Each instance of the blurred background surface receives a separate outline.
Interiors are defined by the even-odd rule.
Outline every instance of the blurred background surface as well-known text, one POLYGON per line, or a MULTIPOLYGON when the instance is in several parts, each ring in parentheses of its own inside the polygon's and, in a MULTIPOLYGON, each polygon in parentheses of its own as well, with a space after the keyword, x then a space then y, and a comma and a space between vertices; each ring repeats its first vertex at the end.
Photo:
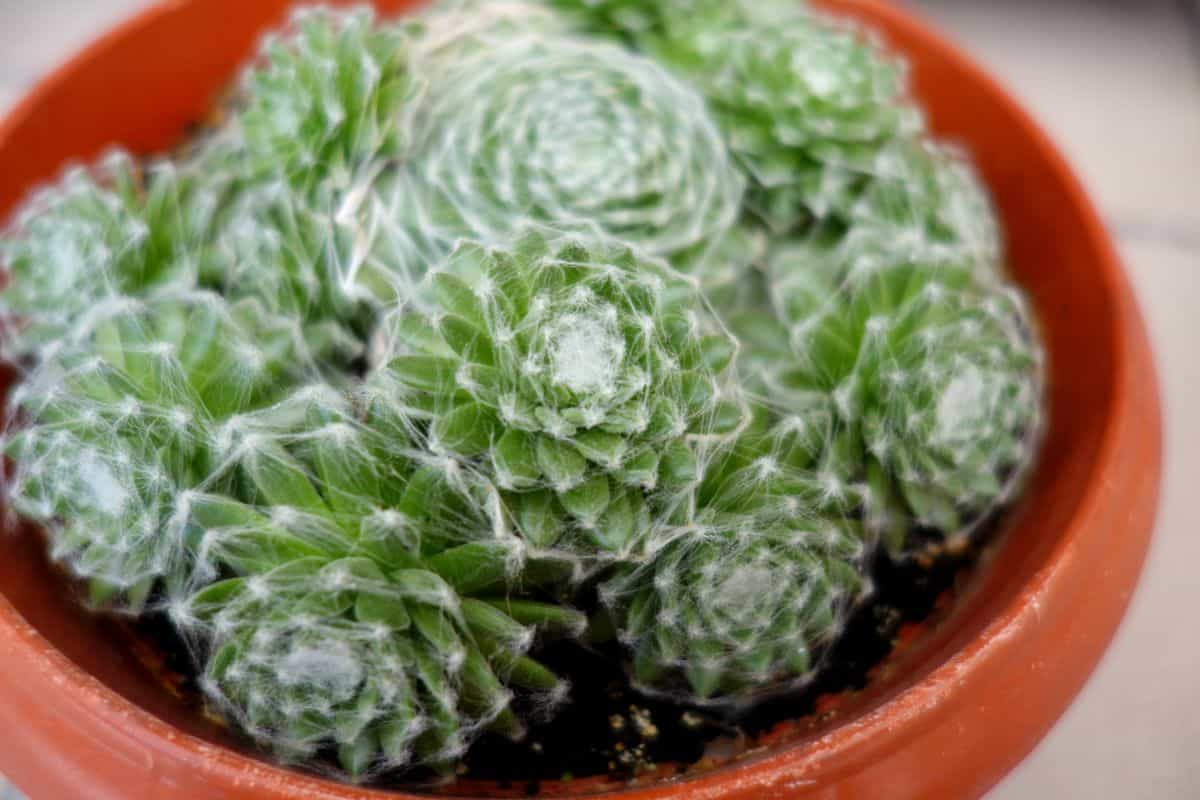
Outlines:
MULTIPOLYGON (((1144 576, 1118 637, 1081 696, 1036 751, 989 795, 989 800, 1182 800, 1200 797, 1200 597, 1200 503, 1191 495, 1200 471, 1200 178, 1200 0, 908 0, 904 3, 927 17, 1010 87, 1048 130, 1080 174, 1116 236, 1148 322, 1165 402, 1166 470, 1157 533, 1144 576)), ((7 110, 47 70, 119 20, 152 3, 145 0, 0 0, 0 114, 7 110)), ((0 800, 10 796, 0 780, 0 800)))

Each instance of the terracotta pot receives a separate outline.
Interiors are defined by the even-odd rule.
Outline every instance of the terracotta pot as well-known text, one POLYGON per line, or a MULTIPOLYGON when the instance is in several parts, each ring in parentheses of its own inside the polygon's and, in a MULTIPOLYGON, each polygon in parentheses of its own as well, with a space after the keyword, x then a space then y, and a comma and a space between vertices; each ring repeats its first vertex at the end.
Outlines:
MULTIPOLYGON (((906 12, 873 0, 827 0, 828 9, 859 17, 912 62, 914 85, 937 133, 967 144, 998 201, 1016 275, 1031 295, 1043 322, 1050 355, 1050 422, 1040 465, 1029 493, 1009 515, 1009 533, 939 624, 925 627, 882 667, 868 691, 827 704, 825 713, 775 732, 762 747, 731 764, 679 781, 624 788, 623 798, 955 798, 981 795, 1030 750, 1076 695, 1107 644, 1129 600, 1149 542, 1159 486, 1161 416, 1151 358, 1134 300, 1105 229, 1061 156, 1017 104, 964 56, 906 12)), ((344 786, 270 765, 223 743, 219 729, 181 706, 105 626, 75 608, 47 564, 36 536, 18 535, 4 539, 0 581, 0 768, 36 800, 55 798, 341 798, 398 797, 344 786)), ((179 139, 235 74, 262 30, 281 20, 287 1, 176 0, 158 5, 101 39, 42 83, 0 127, 0 217, 37 183, 53 178, 64 161, 89 159, 113 142, 141 152, 160 151, 179 139)), ((557 793, 604 789, 600 781, 576 781, 557 793)))

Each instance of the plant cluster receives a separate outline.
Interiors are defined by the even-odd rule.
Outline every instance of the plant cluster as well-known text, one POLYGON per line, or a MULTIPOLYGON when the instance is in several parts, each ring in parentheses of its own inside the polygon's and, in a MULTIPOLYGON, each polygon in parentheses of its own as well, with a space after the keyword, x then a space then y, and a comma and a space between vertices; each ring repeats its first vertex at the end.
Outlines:
POLYGON ((418 764, 446 770, 485 729, 514 737, 569 696, 570 680, 538 662, 540 641, 614 631, 638 689, 730 708, 811 679, 869 588, 872 558, 906 558, 919 543, 963 538, 1013 495, 1031 465, 1041 412, 1041 352, 1028 306, 1005 275, 1000 234, 986 194, 963 155, 931 139, 906 89, 903 66, 856 29, 782 1, 459 0, 391 21, 364 11, 306 10, 266 42, 213 127, 170 158, 144 162, 118 154, 34 195, 1 241, 5 356, 24 371, 9 401, 7 505, 45 528, 53 556, 83 580, 92 604, 115 611, 167 614, 192 652, 208 701, 241 729, 289 762, 331 763, 355 781, 418 764))

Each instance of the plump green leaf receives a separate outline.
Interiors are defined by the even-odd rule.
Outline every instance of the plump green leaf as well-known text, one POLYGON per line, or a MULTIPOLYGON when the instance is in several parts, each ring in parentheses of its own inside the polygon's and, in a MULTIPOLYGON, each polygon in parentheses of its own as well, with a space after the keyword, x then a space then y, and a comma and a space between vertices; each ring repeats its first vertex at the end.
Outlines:
POLYGON ((243 465, 258 491, 268 504, 276 506, 285 506, 314 513, 328 513, 329 508, 315 488, 304 466, 281 447, 267 442, 248 450, 243 459, 243 465))
POLYGON ((548 490, 520 493, 515 500, 518 511, 518 524, 524 537, 536 547, 549 547, 554 545, 564 533, 564 515, 554 493, 548 490))
POLYGON ((403 355, 395 358, 389 363, 390 370, 401 383, 414 390, 440 396, 453 392, 456 387, 455 377, 460 363, 453 358, 418 355, 403 355))
POLYGON ((409 627, 410 619, 407 608, 401 599, 382 592, 360 591, 357 596, 355 603, 355 618, 361 622, 382 624, 395 631, 402 631, 409 627))
POLYGON ((520 489, 532 487, 541 476, 531 437, 519 430, 509 429, 499 439, 491 450, 493 462, 501 487, 507 489, 520 489))
POLYGON ((619 477, 627 486, 638 486, 652 488, 657 485, 660 459, 659 453, 649 448, 629 458, 620 471, 619 477))
POLYGON ((560 494, 560 501, 567 510, 586 525, 590 525, 595 522, 608 506, 610 495, 608 478, 604 475, 597 475, 587 480, 570 490, 560 494))
POLYGON ((535 447, 536 457, 542 472, 553 486, 560 491, 565 491, 575 486, 582 480, 587 468, 586 460, 578 451, 566 442, 543 436, 537 439, 535 447))
POLYGON ((493 344, 487 334, 478 327, 457 314, 446 314, 439 322, 438 328, 447 344, 462 358, 469 362, 490 366, 496 366, 496 356, 493 344))
POLYGON ((498 540, 489 540, 469 543, 445 550, 427 559, 428 566, 436 572, 451 586, 462 594, 471 594, 503 585, 510 576, 514 567, 512 546, 506 542, 498 540))
POLYGON ((584 456, 593 462, 612 469, 619 467, 622 463, 628 448, 628 443, 625 437, 598 430, 590 430, 579 433, 575 438, 575 445, 584 456))
POLYGON ((470 457, 480 454, 489 448, 499 426, 498 421, 491 409, 478 402, 470 402, 459 405, 435 419, 432 430, 434 438, 442 447, 466 457, 470 457))
POLYGON ((661 481, 669 485, 687 485, 698 478, 698 468, 695 455, 690 447, 685 442, 677 441, 668 446, 665 450, 661 459, 660 472, 661 481))
POLYGON ((456 274, 445 271, 434 273, 432 280, 435 296, 442 307, 473 325, 486 329, 486 319, 482 305, 468 282, 458 275, 471 272, 472 279, 484 274, 487 257, 480 246, 473 243, 464 243, 451 255, 449 266, 456 274))

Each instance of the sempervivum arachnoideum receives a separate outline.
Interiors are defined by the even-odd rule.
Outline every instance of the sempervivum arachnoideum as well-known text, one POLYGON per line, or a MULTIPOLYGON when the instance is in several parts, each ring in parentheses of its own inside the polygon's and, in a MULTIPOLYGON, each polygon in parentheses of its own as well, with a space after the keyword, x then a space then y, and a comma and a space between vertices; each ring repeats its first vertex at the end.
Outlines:
POLYGON ((192 631, 204 631, 212 653, 201 683, 206 694, 253 737, 288 762, 311 760, 322 748, 335 748, 342 773, 359 781, 383 770, 425 765, 441 768, 460 756, 475 737, 488 728, 512 736, 522 735, 523 724, 512 707, 517 691, 555 705, 566 692, 566 685, 545 667, 524 654, 533 641, 534 626, 514 621, 503 598, 483 600, 463 596, 426 564, 386 572, 371 558, 347 557, 337 559, 303 558, 263 573, 213 584, 192 599, 192 631))
POLYGON ((296 12, 289 31, 266 39, 258 63, 246 72, 231 128, 216 135, 243 149, 248 174, 256 178, 283 179, 298 192, 308 191, 321 181, 352 190, 357 182, 368 182, 383 160, 403 155, 408 146, 411 126, 406 119, 421 91, 421 83, 413 78, 410 67, 416 25, 408 20, 378 23, 368 7, 345 11, 310 8, 296 12))
POLYGON ((746 204, 773 230, 781 232, 804 226, 812 220, 842 214, 882 168, 878 156, 892 141, 911 137, 921 129, 920 115, 907 101, 903 65, 882 55, 860 32, 797 8, 791 15, 744 13, 715 22, 703 15, 677 22, 648 46, 652 54, 700 89, 722 128, 734 156, 751 178, 746 204))
POLYGON ((204 578, 204 567, 196 562, 197 533, 189 518, 188 492, 196 487, 218 492, 231 481, 217 446, 221 429, 230 419, 275 402, 291 384, 312 374, 295 348, 295 330, 251 303, 231 304, 208 292, 188 292, 143 301, 113 298, 90 310, 12 394, 13 417, 6 451, 17 463, 7 489, 13 508, 47 526, 53 556, 89 582, 92 601, 140 611, 151 591, 163 580, 184 587, 204 578))
POLYGON ((827 250, 816 257, 838 261, 843 267, 870 269, 883 262, 923 261, 926 265, 975 273, 985 279, 999 277, 1003 262, 1001 235, 991 200, 975 172, 969 159, 953 147, 933 142, 899 142, 879 155, 880 170, 840 220, 832 220, 812 238, 827 250))
POLYGON ((208 556, 238 576, 171 598, 167 611, 208 657, 202 686, 210 698, 255 738, 289 761, 310 758, 321 748, 336 747, 342 770, 357 779, 380 770, 451 762, 481 730, 491 728, 515 737, 523 732, 522 717, 559 702, 567 685, 526 654, 539 628, 577 633, 585 620, 577 611, 510 595, 523 579, 524 547, 492 511, 497 505, 478 495, 489 490, 441 459, 407 446, 405 421, 370 401, 358 409, 327 388, 309 387, 259 415, 242 419, 227 451, 245 477, 240 496, 194 494, 190 514, 202 531, 208 556), (520 717, 513 706, 518 693, 524 705, 520 717))
POLYGON ((900 551, 913 524, 932 529, 945 539, 960 534, 1010 496, 1030 465, 1041 418, 1041 355, 1029 309, 1019 292, 992 273, 915 260, 859 261, 854 269, 843 269, 841 259, 830 256, 814 262, 811 245, 797 250, 782 249, 773 259, 770 270, 772 299, 789 338, 791 353, 766 359, 774 368, 768 381, 783 396, 830 396, 840 430, 834 437, 847 474, 864 473, 869 486, 868 521, 893 551, 900 551))
POLYGON ((916 270, 933 279, 961 286, 976 282, 1003 282, 1003 257, 998 225, 989 199, 967 159, 949 147, 928 143, 902 143, 880 155, 887 168, 859 196, 843 218, 829 219, 802 237, 776 240, 765 271, 771 297, 758 281, 747 281, 740 296, 726 310, 738 323, 739 330, 757 343, 750 355, 780 348, 785 337, 753 328, 769 324, 759 317, 754 308, 771 303, 786 321, 797 322, 811 310, 810 294, 827 292, 830 285, 854 287, 870 281, 875 274, 892 270, 916 270), (801 301, 795 308, 789 307, 793 296, 801 301), (742 329, 743 319, 751 328, 742 329))
POLYGON ((610 44, 560 34, 528 33, 508 36, 453 59, 435 60, 424 69, 430 88, 416 125, 414 145, 407 169, 395 175, 389 208, 406 208, 417 224, 392 236, 409 239, 421 264, 439 260, 460 237, 492 244, 505 244, 523 224, 540 223, 600 232, 623 240, 711 283, 729 282, 758 255, 754 237, 738 228, 743 182, 700 95, 654 62, 610 44))
POLYGON ((10 278, 0 299, 9 330, 2 345, 7 356, 36 356, 38 349, 62 338, 87 309, 103 299, 193 286, 202 267, 201 245, 213 233, 218 201, 198 171, 163 161, 141 167, 122 152, 113 152, 95 170, 71 169, 58 184, 41 191, 23 206, 8 234, 0 242, 0 262, 10 278))
POLYGON ((313 8, 297 11, 285 31, 266 38, 257 59, 246 72, 224 115, 180 155, 190 170, 204 174, 206 184, 219 199, 219 212, 203 244, 205 257, 199 281, 233 299, 252 297, 277 314, 299 320, 311 349, 332 372, 344 371, 361 354, 372 307, 393 298, 395 281, 389 269, 367 259, 350 209, 369 191, 388 160, 401 157, 408 143, 406 115, 421 92, 409 69, 414 31, 410 22, 378 23, 369 8, 347 11, 313 8))
POLYGON ((744 404, 729 365, 737 345, 710 315, 692 285, 663 266, 618 243, 531 230, 507 250, 465 242, 427 279, 437 303, 427 313, 403 312, 394 328, 395 353, 380 376, 395 383, 396 400, 428 423, 428 447, 478 463, 506 493, 524 535, 540 548, 560 544, 624 554, 648 531, 648 499, 690 484, 697 477, 693 441, 728 436, 744 422, 744 404))
POLYGON ((620 640, 632 651, 631 674, 643 691, 672 694, 689 702, 737 706, 773 691, 809 681, 819 667, 828 645, 838 637, 855 602, 868 591, 864 565, 871 548, 852 512, 862 497, 857 487, 845 483, 829 461, 826 443, 830 419, 816 408, 810 413, 781 416, 762 406, 752 429, 742 434, 733 445, 721 444, 704 455, 703 476, 686 511, 664 530, 643 563, 623 566, 601 586, 600 597, 613 614, 620 640))

